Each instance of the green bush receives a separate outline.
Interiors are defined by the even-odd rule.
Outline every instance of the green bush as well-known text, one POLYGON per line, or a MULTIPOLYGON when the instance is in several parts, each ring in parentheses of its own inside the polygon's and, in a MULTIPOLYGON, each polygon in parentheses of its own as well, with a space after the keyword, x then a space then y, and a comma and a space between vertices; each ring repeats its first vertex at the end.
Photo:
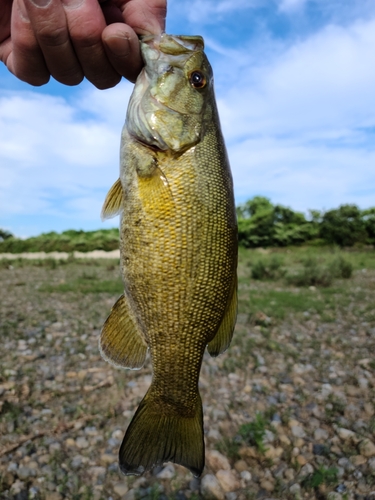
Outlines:
POLYGON ((239 241, 241 245, 248 248, 255 247, 272 247, 293 245, 300 244, 318 237, 319 232, 317 223, 313 220, 308 222, 304 215, 281 205, 273 205, 268 198, 257 196, 241 205, 237 209, 239 241))
POLYGON ((25 252, 51 252, 55 251, 62 252, 69 252, 77 251, 86 252, 96 250, 101 250, 110 251, 119 248, 119 231, 115 227, 114 229, 98 230, 97 231, 69 230, 59 233, 54 232, 44 233, 36 237, 32 237, 24 240, 12 237, 0 242, 0 252, 20 253, 25 252))
POLYGON ((309 257, 303 261, 303 268, 294 273, 287 275, 286 278, 287 282, 296 286, 321 286, 326 287, 330 286, 335 278, 349 279, 352 275, 353 268, 352 264, 340 255, 327 262, 321 263, 314 257, 309 257))
POLYGON ((330 210, 324 213, 316 210, 310 210, 309 220, 303 214, 281 205, 273 205, 269 199, 261 196, 256 196, 237 208, 239 243, 246 248, 265 247, 280 247, 307 243, 315 245, 332 244, 342 247, 352 246, 356 244, 370 244, 375 245, 375 207, 362 211, 355 205, 342 205, 337 209, 330 210))
POLYGON ((356 205, 348 205, 342 205, 337 209, 328 211, 323 215, 321 224, 320 225, 320 235, 327 243, 339 245, 341 247, 345 247, 352 246, 357 243, 366 243, 368 238, 365 221, 363 219, 362 213, 356 205))
POLYGON ((349 279, 352 275, 353 268, 352 264, 341 256, 337 256, 339 257, 334 258, 329 265, 329 268, 332 275, 336 278, 340 278, 349 279))
POLYGON ((251 268, 251 277, 256 280, 275 279, 281 278, 285 274, 285 270, 282 268, 283 262, 279 255, 274 255, 269 259, 260 259, 255 261, 251 268))
POLYGON ((286 278, 288 283, 297 286, 320 286, 327 287, 331 285, 333 280, 333 276, 331 272, 327 267, 320 264, 316 258, 310 257, 304 261, 302 270, 298 272, 293 274, 289 274, 286 278))
POLYGON ((0 228, 0 242, 13 237, 12 233, 11 233, 8 231, 0 228))

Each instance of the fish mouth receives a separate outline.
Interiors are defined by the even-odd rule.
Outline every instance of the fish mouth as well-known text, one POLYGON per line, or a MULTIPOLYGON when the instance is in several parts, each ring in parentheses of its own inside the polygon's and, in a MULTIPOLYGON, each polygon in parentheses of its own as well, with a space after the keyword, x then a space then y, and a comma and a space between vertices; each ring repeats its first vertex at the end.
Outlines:
POLYGON ((167 35, 165 32, 158 35, 146 35, 140 37, 141 44, 145 44, 149 47, 156 50, 160 53, 177 56, 191 52, 195 52, 199 50, 204 50, 204 39, 200 36, 174 35, 167 35))

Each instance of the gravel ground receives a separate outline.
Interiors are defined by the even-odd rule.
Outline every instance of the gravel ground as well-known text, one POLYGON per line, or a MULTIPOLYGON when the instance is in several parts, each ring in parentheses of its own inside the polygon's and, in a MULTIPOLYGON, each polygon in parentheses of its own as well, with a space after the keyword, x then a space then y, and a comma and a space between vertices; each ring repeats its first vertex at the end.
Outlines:
POLYGON ((184 467, 168 464, 140 477, 124 477, 118 472, 117 453, 124 431, 151 381, 150 362, 141 371, 121 371, 101 360, 97 346, 100 328, 121 290, 117 261, 100 260, 83 262, 71 258, 66 261, 3 261, 0 269, 0 499, 84 500, 95 499, 212 499, 225 500, 266 499, 375 499, 375 418, 374 413, 375 377, 375 270, 356 271, 350 280, 341 281, 325 291, 314 287, 302 289, 287 287, 280 282, 255 282, 248 279, 246 266, 240 262, 239 316, 232 347, 216 360, 205 355, 200 381, 205 417, 206 467, 201 478, 196 480, 184 467), (249 308, 249 296, 283 293, 321 305, 321 310, 293 305, 283 314, 270 314, 259 307, 249 308))

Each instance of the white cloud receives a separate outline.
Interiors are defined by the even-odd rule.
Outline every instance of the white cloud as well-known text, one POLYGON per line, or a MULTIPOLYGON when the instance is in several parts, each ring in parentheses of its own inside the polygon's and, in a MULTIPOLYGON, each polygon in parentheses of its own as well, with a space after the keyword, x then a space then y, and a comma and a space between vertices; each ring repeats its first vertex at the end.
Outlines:
POLYGON ((308 1, 309 0, 281 0, 279 7, 280 11, 289 12, 293 12, 297 10, 302 9, 308 1))
POLYGON ((0 128, 2 132, 0 139, 0 212, 9 217, 15 214, 39 214, 69 217, 74 214, 75 219, 97 219, 99 225, 100 205, 97 200, 103 201, 106 191, 116 179, 118 172, 121 128, 125 118, 127 104, 132 86, 125 83, 110 91, 101 92, 94 90, 83 91, 72 103, 62 98, 33 92, 20 93, 14 92, 1 92, 0 97, 0 128), (89 213, 94 207, 96 212, 89 213), (91 194, 96 191, 96 197, 91 194))
POLYGON ((375 122, 375 74, 372 63, 375 46, 375 21, 357 22, 347 29, 331 26, 286 50, 277 57, 256 66, 237 68, 233 78, 237 83, 226 90, 222 85, 218 101, 223 130, 227 139, 238 199, 242 200, 252 195, 266 193, 275 201, 282 202, 301 210, 312 208, 328 208, 349 202, 356 203, 363 207, 375 205, 375 144, 374 140, 375 122))
MULTIPOLYGON (((188 20, 193 24, 199 23, 199 25, 207 23, 210 24, 217 22, 217 20, 230 13, 236 13, 239 15, 245 9, 253 9, 263 2, 260 0, 239 0, 235 1, 229 0, 222 0, 218 1, 208 0, 203 1, 199 0, 195 0, 192 2, 178 2, 178 10, 184 9, 188 20)), ((170 6, 172 11, 175 7, 173 4, 170 6)))
POLYGON ((375 73, 371 63, 375 46, 375 20, 364 23, 358 23, 346 30, 332 26, 304 41, 295 45, 264 66, 252 67, 241 70, 233 78, 237 82, 221 97, 223 122, 228 136, 233 140, 243 133, 272 135, 298 133, 298 141, 304 136, 311 139, 323 139, 330 135, 341 137, 343 133, 354 132, 357 128, 375 125, 375 107, 369 103, 375 102, 375 73))

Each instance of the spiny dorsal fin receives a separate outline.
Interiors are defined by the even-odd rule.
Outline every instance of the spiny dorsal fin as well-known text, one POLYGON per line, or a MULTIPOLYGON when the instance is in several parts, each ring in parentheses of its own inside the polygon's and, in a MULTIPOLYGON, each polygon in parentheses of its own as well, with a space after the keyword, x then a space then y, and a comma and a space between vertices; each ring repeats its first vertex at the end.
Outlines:
POLYGON ((100 351, 104 359, 114 365, 126 368, 137 369, 141 368, 144 363, 148 346, 139 329, 125 296, 123 294, 114 305, 109 316, 104 324, 100 337, 99 344, 100 351))
POLYGON ((236 276, 233 283, 232 287, 232 291, 229 299, 222 322, 213 340, 209 342, 208 347, 208 351, 211 356, 215 357, 224 352, 229 346, 232 339, 237 316, 237 276, 236 276))
POLYGON ((122 184, 119 178, 113 185, 110 189, 105 199, 101 213, 101 218, 103 221, 107 219, 112 218, 120 213, 122 208, 123 198, 123 193, 122 184))

